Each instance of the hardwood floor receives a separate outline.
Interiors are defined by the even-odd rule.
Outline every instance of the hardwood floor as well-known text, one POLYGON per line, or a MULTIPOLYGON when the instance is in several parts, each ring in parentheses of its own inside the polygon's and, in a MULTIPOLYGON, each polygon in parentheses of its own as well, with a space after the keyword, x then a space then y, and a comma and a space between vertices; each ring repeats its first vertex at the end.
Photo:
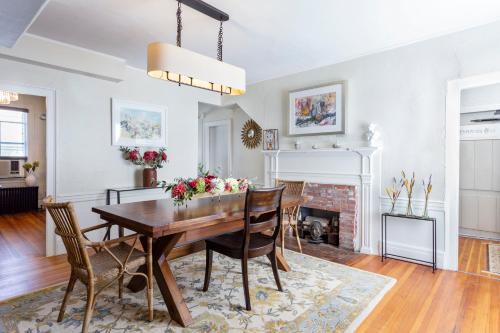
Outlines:
POLYGON ((488 261, 487 244, 491 243, 500 244, 500 241, 496 241, 481 239, 466 237, 459 237, 459 271, 469 273, 476 274, 488 277, 500 279, 500 276, 488 273, 487 270, 488 261))
MULTIPOLYGON (((349 265, 361 269, 397 278, 397 284, 391 289, 358 329, 359 332, 500 332, 500 280, 469 274, 439 270, 435 274, 427 267, 391 259, 381 262, 379 257, 354 253, 333 248, 325 244, 320 246, 302 242, 304 253, 349 265)), ((0 263, 0 300, 25 293, 65 281, 69 278, 69 266, 64 255, 50 258, 37 257, 7 260, 0 263)), ((287 249, 298 250, 294 238, 287 238, 286 245, 287 249)))
POLYGON ((24 213, 0 215, 0 262, 9 261, 22 258, 33 257, 41 257, 45 256, 45 212, 39 211, 29 212, 24 213))

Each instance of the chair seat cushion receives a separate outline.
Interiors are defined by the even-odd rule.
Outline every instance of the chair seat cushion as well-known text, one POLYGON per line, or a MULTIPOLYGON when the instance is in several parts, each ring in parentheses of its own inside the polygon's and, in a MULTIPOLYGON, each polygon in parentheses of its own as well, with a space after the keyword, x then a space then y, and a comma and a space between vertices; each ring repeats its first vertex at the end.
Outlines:
MULTIPOLYGON (((107 279, 116 277, 119 273, 120 265, 111 256, 107 251, 103 250, 90 256, 90 261, 93 268, 95 279, 107 279)), ((137 249, 133 249, 132 253, 127 263, 126 268, 129 272, 133 270, 146 262, 145 254, 137 249)), ((123 263, 127 257, 132 247, 125 243, 121 243, 108 249, 123 263)))
MULTIPOLYGON (((243 231, 237 231, 239 232, 225 234, 212 238, 206 240, 207 247, 220 253, 236 258, 240 258, 241 249, 243 245, 244 235, 243 231)), ((271 236, 259 233, 255 233, 250 235, 249 252, 249 258, 261 255, 262 250, 268 250, 272 249, 274 242, 271 236)), ((268 253, 270 251, 263 251, 268 253)))

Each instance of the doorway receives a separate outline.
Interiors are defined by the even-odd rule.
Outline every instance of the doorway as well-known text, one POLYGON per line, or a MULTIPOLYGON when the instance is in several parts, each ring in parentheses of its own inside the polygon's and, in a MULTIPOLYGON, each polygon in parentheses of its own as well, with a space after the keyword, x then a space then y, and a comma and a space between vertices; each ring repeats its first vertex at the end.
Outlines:
MULTIPOLYGON (((43 116, 45 125, 45 146, 44 150, 45 156, 45 195, 56 198, 56 161, 55 157, 56 151, 56 105, 55 100, 56 94, 55 90, 50 89, 11 84, 11 83, 0 82, 0 90, 14 92, 22 95, 26 95, 43 98, 45 102, 45 115, 43 116)), ((39 253, 44 253, 45 256, 51 256, 56 254, 55 251, 56 236, 54 232, 55 229, 53 221, 47 215, 45 212, 38 212, 45 224, 41 231, 42 237, 42 249, 39 253)))
MULTIPOLYGON (((489 269, 488 265, 490 249, 489 243, 496 243, 489 237, 485 237, 484 231, 492 226, 496 229, 498 223, 497 216, 500 216, 500 205, 496 197, 494 148, 496 144, 491 137, 478 144, 464 141, 483 141, 479 140, 465 140, 469 134, 476 133, 477 127, 471 132, 469 127, 472 119, 476 119, 472 126, 482 123, 486 124, 479 119, 484 116, 491 118, 495 117, 496 107, 492 104, 476 101, 474 105, 467 105, 467 94, 476 89, 487 89, 476 96, 486 96, 485 91, 493 89, 496 84, 500 90, 500 71, 449 81, 447 86, 446 107, 446 165, 445 188, 445 244, 444 265, 447 269, 467 271, 473 274, 480 274, 489 269), (478 114, 483 111, 489 114, 478 114)), ((488 94, 496 98, 496 94, 488 94)))
POLYGON ((222 178, 226 178, 232 175, 231 136, 232 129, 230 120, 226 119, 226 120, 203 122, 203 165, 205 170, 222 178))
POLYGON ((12 98, 4 98, 0 104, 0 228, 1 232, 0 243, 0 263, 33 257, 44 257, 46 253, 46 227, 45 214, 40 208, 43 200, 46 196, 47 180, 46 137, 46 98, 42 96, 23 94, 16 91, 1 91, 4 97, 7 93, 12 98))

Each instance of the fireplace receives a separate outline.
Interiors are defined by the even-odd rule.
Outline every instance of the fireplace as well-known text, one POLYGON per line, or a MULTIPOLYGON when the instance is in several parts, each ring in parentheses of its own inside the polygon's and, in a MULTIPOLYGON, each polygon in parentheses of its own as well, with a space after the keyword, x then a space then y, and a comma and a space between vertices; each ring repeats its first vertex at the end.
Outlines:
POLYGON ((300 238, 308 239, 310 243, 326 243, 338 246, 339 244, 339 213, 316 208, 304 207, 300 207, 300 216, 297 227, 300 238))
MULTIPOLYGON (((355 245, 357 221, 357 195, 356 186, 350 185, 324 184, 307 182, 303 194, 311 198, 306 204, 301 207, 300 226, 304 228, 304 223, 307 219, 307 216, 311 216, 323 223, 324 227, 321 237, 329 243, 334 243, 344 249, 351 250, 355 250, 355 245)), ((311 228, 307 226, 303 236, 308 236, 311 240, 311 228)), ((307 224, 311 224, 311 218, 309 218, 307 224)))

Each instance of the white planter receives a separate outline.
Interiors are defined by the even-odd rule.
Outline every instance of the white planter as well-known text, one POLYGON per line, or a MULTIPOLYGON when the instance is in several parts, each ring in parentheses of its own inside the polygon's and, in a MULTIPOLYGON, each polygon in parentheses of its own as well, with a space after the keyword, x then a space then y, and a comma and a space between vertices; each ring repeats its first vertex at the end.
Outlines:
POLYGON ((37 185, 37 179, 33 172, 28 172, 28 173, 25 179, 26 186, 32 187, 37 185))

